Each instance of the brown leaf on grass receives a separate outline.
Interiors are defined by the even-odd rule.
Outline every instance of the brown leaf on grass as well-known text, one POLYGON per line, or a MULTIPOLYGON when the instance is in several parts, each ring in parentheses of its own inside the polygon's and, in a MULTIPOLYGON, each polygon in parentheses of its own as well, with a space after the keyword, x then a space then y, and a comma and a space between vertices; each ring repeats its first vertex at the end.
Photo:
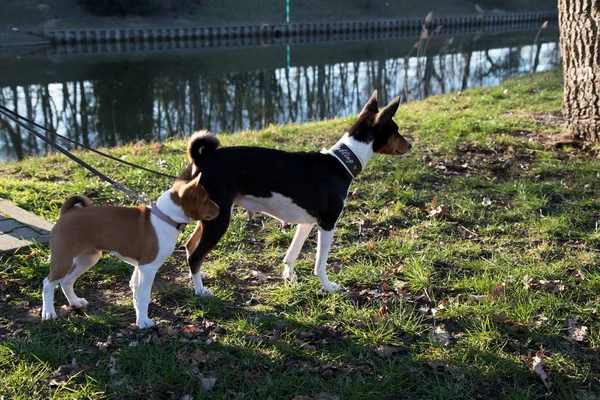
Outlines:
POLYGON ((387 292, 393 291, 391 287, 386 283, 383 283, 381 286, 382 291, 387 292))
POLYGON ((587 275, 584 270, 578 269, 576 273, 575 272, 575 277, 578 278, 582 280, 586 280, 587 276, 587 275))
POLYGON ((371 251, 376 249, 377 248, 377 244, 375 243, 370 243, 368 247, 371 251))
POLYGON ((573 340, 579 342, 583 342, 587 341, 587 335, 588 327, 584 326, 576 327, 577 318, 573 319, 568 319, 568 325, 569 337, 573 340))
POLYGON ((533 358, 530 353, 525 359, 525 361, 529 369, 533 371, 542 381, 546 387, 546 388, 550 388, 551 383, 550 378, 544 369, 546 365, 544 360, 544 349, 542 348, 537 352, 533 358))
POLYGON ((160 143, 154 143, 149 150, 156 155, 157 154, 161 153, 163 150, 163 145, 160 143))
POLYGON ((31 253, 24 257, 24 261, 25 261, 37 256, 38 254, 35 252, 31 252, 31 253))
POLYGON ((201 374, 199 374, 199 378, 203 389, 205 391, 210 391, 214 388, 217 379, 213 377, 205 377, 201 374))
POLYGON ((109 363, 109 372, 110 376, 116 375, 119 372, 117 366, 116 367, 117 362, 116 359, 112 356, 110 356, 109 363))
POLYGON ((512 331, 516 331, 522 328, 523 328, 523 324, 517 321, 513 321, 508 314, 496 314, 492 316, 492 321, 496 323, 497 324, 502 325, 506 327, 510 330, 512 331))
POLYGON ((428 365, 432 368, 438 370, 445 370, 448 365, 449 364, 445 361, 441 360, 432 360, 428 362, 428 365))
POLYGON ((260 271, 252 270, 251 273, 252 276, 260 282, 264 281, 268 279, 268 275, 260 271))
POLYGON ((566 290, 566 285, 559 280, 539 280, 533 285, 537 288, 542 289, 551 293, 555 293, 562 292, 566 290))
POLYGON ((57 316, 60 318, 67 316, 70 308, 66 305, 62 305, 58 310, 57 312, 57 316))
POLYGON ((490 297, 490 300, 494 300, 499 299, 501 300, 505 298, 505 285, 504 283, 500 283, 496 285, 491 289, 489 297, 490 297))
POLYGON ((109 335, 106 342, 97 341, 96 346, 100 351, 105 352, 109 349, 108 348, 112 343, 112 335, 109 335))
POLYGON ((386 304, 382 304, 379 311, 381 315, 385 315, 388 314, 388 308, 386 304))
POLYGON ((403 347, 394 345, 382 345, 377 348, 377 354, 381 357, 385 359, 388 358, 397 353, 406 353, 407 349, 403 347))
POLYGON ((7 280, 5 277, 4 279, 0 279, 0 291, 2 292, 6 291, 7 280))
POLYGON ((547 321, 548 321, 548 318, 542 313, 534 320, 530 320, 530 325, 536 328, 542 327, 540 326, 547 321))
POLYGON ((83 366, 79 366, 75 363, 75 359, 71 364, 62 365, 58 367, 57 371, 52 374, 52 379, 49 383, 51 387, 56 387, 61 386, 66 384, 70 378, 75 376, 84 371, 89 369, 89 367, 83 366))
POLYGON ((447 206, 443 204, 437 205, 438 200, 438 196, 435 196, 432 201, 432 203, 429 211, 428 212, 428 217, 431 218, 438 218, 447 215, 449 210, 447 206))
POLYGON ((439 327, 431 327, 430 330, 430 336, 432 343, 443 347, 447 346, 450 342, 450 336, 447 331, 446 331, 441 327, 437 326, 439 327))

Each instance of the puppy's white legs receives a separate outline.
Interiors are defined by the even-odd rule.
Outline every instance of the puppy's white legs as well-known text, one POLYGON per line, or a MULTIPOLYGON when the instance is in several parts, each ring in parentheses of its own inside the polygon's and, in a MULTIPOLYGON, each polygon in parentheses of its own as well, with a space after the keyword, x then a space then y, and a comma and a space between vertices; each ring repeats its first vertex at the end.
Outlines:
POLYGON ((56 319, 57 315, 54 308, 54 293, 59 281, 49 282, 47 277, 45 278, 43 284, 43 299, 42 316, 42 320, 56 319))
POLYGON ((135 301, 140 281, 139 268, 136 266, 134 266, 134 270, 131 277, 129 286, 131 287, 134 303, 135 301))
POLYGON ((311 230, 314 224, 298 224, 297 229, 295 235, 283 261, 284 263, 283 278, 290 281, 294 282, 298 279, 294 273, 294 264, 301 250, 303 245, 311 230))
POLYGON ((202 277, 202 273, 199 269, 197 273, 191 274, 191 277, 193 281, 195 289, 195 294, 201 296, 214 296, 214 294, 208 289, 207 289, 203 286, 202 277))
POLYGON ((137 267, 139 276, 137 289, 135 292, 134 304, 136 312, 136 324, 141 328, 147 328, 152 327, 156 324, 152 320, 148 318, 148 308, 151 296, 151 289, 157 271, 162 264, 162 262, 158 263, 154 263, 148 264, 137 267))
POLYGON ((93 250, 82 254, 74 259, 74 268, 64 277, 60 280, 61 288, 71 307, 76 308, 85 307, 88 303, 86 299, 77 297, 74 292, 73 286, 78 277, 80 276, 92 267, 97 263, 102 253, 98 251, 93 250))
POLYGON ((318 229, 317 252, 315 266, 315 272, 325 291, 328 292, 340 290, 340 286, 328 280, 326 273, 326 263, 330 246, 332 242, 334 233, 334 229, 327 231, 320 227, 318 229))

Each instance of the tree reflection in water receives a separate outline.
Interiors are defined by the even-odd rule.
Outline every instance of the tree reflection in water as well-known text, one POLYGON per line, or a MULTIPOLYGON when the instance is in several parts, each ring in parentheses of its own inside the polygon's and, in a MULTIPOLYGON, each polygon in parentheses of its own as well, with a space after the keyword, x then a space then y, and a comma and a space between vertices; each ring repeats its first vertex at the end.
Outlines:
MULTIPOLYGON (((122 55, 118 58, 100 55, 88 56, 62 56, 58 63, 46 61, 44 57, 32 58, 27 69, 18 63, 28 59, 12 63, 13 71, 0 69, 0 103, 35 121, 85 144, 95 146, 111 146, 140 139, 159 140, 180 135, 184 136, 199 128, 217 132, 229 132, 261 128, 271 123, 305 122, 355 114, 375 87, 384 100, 402 93, 404 101, 412 101, 432 95, 460 91, 470 87, 495 85, 508 78, 558 67, 560 63, 560 54, 556 32, 550 32, 533 45, 534 31, 521 34, 496 37, 435 38, 424 51, 414 51, 414 40, 304 45, 291 46, 292 67, 286 68, 284 45, 246 48, 203 49, 165 54, 122 55), (74 67, 68 69, 72 57, 74 67)), ((28 155, 44 154, 49 149, 16 125, 0 117, 0 159, 21 158, 28 155)))

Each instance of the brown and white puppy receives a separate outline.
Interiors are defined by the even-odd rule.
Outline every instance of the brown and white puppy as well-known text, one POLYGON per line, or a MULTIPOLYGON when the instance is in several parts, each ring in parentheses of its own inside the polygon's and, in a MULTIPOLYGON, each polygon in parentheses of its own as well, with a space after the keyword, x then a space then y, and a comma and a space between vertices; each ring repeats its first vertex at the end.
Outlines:
POLYGON ((88 302, 83 298, 77 297, 72 289, 77 278, 97 263, 103 251, 108 251, 135 267, 130 283, 136 312, 136 324, 141 328, 153 327, 155 323, 147 316, 152 284, 157 270, 174 251, 180 229, 188 222, 214 219, 219 213, 219 207, 210 200, 206 190, 199 184, 200 176, 190 181, 177 180, 171 188, 161 195, 155 205, 148 207, 93 206, 90 200, 83 196, 74 196, 66 200, 61 208, 59 219, 50 233, 50 273, 44 281, 42 320, 58 318, 54 308, 54 291, 58 282, 71 307, 78 308, 86 306, 88 302))

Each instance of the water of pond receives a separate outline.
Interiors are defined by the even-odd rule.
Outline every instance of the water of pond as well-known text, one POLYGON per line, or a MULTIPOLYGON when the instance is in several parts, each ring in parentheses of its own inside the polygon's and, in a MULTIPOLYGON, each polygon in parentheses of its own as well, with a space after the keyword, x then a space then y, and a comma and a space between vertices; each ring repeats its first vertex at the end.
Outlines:
MULTIPOLYGON (((60 133, 92 146, 110 146, 138 140, 161 140, 176 136, 185 136, 199 128, 218 132, 231 132, 261 128, 267 125, 328 119, 356 114, 375 88, 384 102, 399 94, 403 101, 412 101, 432 95, 459 91, 472 87, 496 85, 508 78, 555 68, 561 64, 557 27, 548 27, 536 39, 537 29, 502 33, 433 37, 415 47, 418 37, 386 40, 241 47, 181 48, 159 51, 111 52, 80 51, 68 54, 56 48, 0 50, 0 103, 60 133)), ((0 117, 0 160, 17 159, 27 156, 45 154, 47 147, 13 124, 0 117)))

